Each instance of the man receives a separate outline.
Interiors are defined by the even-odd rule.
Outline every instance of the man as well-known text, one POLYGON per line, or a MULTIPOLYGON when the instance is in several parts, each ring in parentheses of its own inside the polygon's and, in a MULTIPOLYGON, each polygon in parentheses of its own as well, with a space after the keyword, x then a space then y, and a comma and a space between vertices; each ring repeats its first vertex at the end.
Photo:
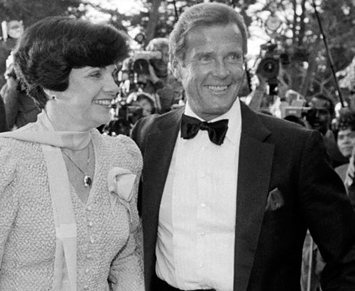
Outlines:
POLYGON ((319 133, 267 115, 255 113, 237 98, 244 76, 244 56, 247 51, 247 34, 241 16, 232 8, 220 3, 203 3, 188 8, 180 17, 170 37, 171 64, 175 76, 181 80, 186 93, 187 106, 159 116, 155 115, 139 120, 131 134, 144 154, 144 167, 142 175, 141 211, 144 234, 145 280, 147 291, 193 290, 244 291, 299 291, 302 248, 306 230, 310 229, 328 264, 323 274, 323 291, 338 290, 355 290, 355 217, 341 181, 326 160, 325 148, 319 133), (197 123, 194 118, 208 122, 197 123))
POLYGON ((326 148, 331 160, 331 164, 334 168, 343 164, 347 163, 347 161, 341 154, 337 146, 335 137, 333 132, 331 129, 331 123, 334 117, 334 106, 333 102, 330 98, 323 94, 319 93, 311 98, 309 105, 311 109, 307 112, 306 119, 307 123, 311 129, 317 130, 323 135, 326 148))
POLYGON ((308 113, 306 117, 309 124, 311 128, 319 131, 322 135, 326 136, 330 129, 331 122, 334 116, 334 106, 333 102, 330 98, 323 94, 319 93, 311 98, 309 105, 311 109, 308 113))

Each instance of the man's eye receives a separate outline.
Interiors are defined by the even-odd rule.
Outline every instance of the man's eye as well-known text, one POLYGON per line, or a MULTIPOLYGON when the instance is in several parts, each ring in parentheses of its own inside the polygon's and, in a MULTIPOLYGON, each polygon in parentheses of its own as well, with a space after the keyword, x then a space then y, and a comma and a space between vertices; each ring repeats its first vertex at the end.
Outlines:
POLYGON ((200 56, 199 60, 203 62, 207 62, 211 60, 211 56, 207 55, 202 55, 204 56, 200 56))
POLYGON ((229 57, 230 60, 236 62, 236 61, 238 62, 242 61, 242 58, 240 54, 231 54, 229 57))

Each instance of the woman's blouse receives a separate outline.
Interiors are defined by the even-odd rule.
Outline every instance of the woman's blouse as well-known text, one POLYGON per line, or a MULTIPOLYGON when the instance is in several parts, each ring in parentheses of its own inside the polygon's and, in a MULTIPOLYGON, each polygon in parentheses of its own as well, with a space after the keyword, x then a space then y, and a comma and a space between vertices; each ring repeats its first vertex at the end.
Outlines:
MULTIPOLYGON (((77 290, 108 290, 108 275, 110 271, 117 279, 117 285, 113 286, 114 290, 128 291, 143 290, 142 253, 142 241, 140 223, 136 206, 138 185, 142 167, 142 158, 139 150, 133 141, 125 136, 112 137, 101 135, 93 129, 92 138, 95 154, 95 172, 89 198, 86 204, 81 201, 71 185, 71 196, 77 227, 77 290), (118 199, 112 199, 111 195, 117 195, 109 192, 107 179, 108 173, 114 166, 126 169, 137 175, 134 186, 134 198, 127 204, 118 199)), ((21 141, 9 138, 0 138, 0 290, 6 291, 25 290, 32 291, 51 290, 54 278, 54 257, 56 246, 56 236, 52 205, 49 189, 46 165, 40 144, 21 141)))

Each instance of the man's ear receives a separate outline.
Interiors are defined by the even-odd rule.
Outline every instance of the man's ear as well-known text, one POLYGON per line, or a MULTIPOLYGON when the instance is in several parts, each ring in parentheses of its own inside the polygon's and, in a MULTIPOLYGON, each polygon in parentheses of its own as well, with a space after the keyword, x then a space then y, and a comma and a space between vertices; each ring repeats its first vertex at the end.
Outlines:
POLYGON ((174 58, 171 62, 171 69, 172 73, 176 79, 181 80, 181 61, 177 60, 179 59, 174 58))

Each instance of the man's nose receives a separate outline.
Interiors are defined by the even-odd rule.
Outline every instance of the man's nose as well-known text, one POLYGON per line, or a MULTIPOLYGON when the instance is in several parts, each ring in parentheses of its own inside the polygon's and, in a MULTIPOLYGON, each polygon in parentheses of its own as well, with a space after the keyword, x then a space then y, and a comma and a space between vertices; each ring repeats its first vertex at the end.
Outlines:
POLYGON ((316 108, 315 112, 316 114, 315 115, 318 119, 321 115, 320 110, 317 110, 316 108))
POLYGON ((229 69, 228 67, 223 60, 218 60, 215 62, 215 66, 213 72, 214 76, 221 78, 223 78, 227 77, 229 73, 229 69))

